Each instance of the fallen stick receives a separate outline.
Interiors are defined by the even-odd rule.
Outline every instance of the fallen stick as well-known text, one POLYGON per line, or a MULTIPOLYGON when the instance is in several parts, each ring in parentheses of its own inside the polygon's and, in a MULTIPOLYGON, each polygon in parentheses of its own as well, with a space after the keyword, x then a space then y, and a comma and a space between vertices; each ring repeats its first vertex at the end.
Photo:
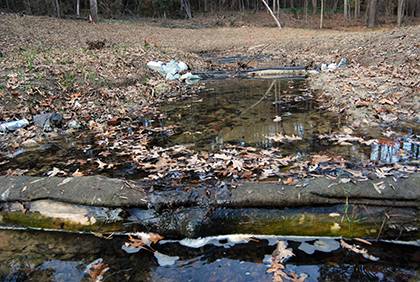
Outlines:
POLYGON ((280 30, 282 28, 280 23, 277 18, 274 14, 272 10, 269 6, 265 0, 262 0, 262 1, 270 13, 271 15, 274 19, 276 23, 280 30))

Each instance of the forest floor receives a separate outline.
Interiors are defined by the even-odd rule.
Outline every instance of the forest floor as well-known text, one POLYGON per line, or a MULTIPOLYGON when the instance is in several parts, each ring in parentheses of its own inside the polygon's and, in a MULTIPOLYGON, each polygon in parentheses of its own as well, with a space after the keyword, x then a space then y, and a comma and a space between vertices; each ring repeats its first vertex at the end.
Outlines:
MULTIPOLYGON (((155 179, 167 176, 174 170, 197 173, 212 170, 219 176, 233 175, 247 179, 254 179, 270 167, 290 165, 294 159, 274 152, 261 156, 254 155, 254 149, 244 150, 240 160, 234 156, 239 153, 233 149, 220 154, 196 153, 187 148, 150 148, 148 130, 139 123, 139 118, 146 116, 162 117, 157 103, 196 93, 203 85, 188 86, 177 82, 167 82, 146 67, 148 61, 177 59, 186 62, 193 71, 228 70, 257 66, 258 62, 252 59, 262 55, 270 56, 279 66, 304 66, 312 70, 321 64, 337 63, 342 57, 350 60, 347 68, 311 76, 309 85, 316 93, 324 108, 346 116, 350 128, 355 129, 364 125, 395 124, 406 122, 419 124, 420 60, 420 26, 397 28, 386 27, 369 30, 357 27, 338 30, 327 29, 323 30, 288 28, 282 29, 244 25, 229 27, 194 28, 166 22, 147 22, 109 21, 93 24, 83 21, 13 15, 0 15, 0 121, 24 118, 31 120, 34 115, 44 112, 60 112, 64 118, 64 128, 77 133, 79 127, 94 133, 96 143, 102 148, 87 160, 69 160, 66 167, 54 168, 50 175, 83 175, 95 173, 85 164, 91 162, 98 170, 111 169, 115 166, 110 156, 116 153, 129 159, 155 179), (238 64, 222 65, 208 58, 239 55, 249 58, 238 64), (127 134, 127 128, 134 129, 135 134, 127 134), (175 165, 173 158, 180 160, 175 165)), ((44 138, 56 138, 57 131, 46 133, 32 125, 15 133, 1 135, 1 152, 0 165, 7 167, 11 157, 22 147, 29 148, 44 142, 44 138)), ((25 170, 12 169, 7 174, 25 174, 25 170)), ((321 162, 318 156, 311 165, 321 162)), ((342 164, 342 160, 327 160, 342 164)), ((172 129, 160 128, 164 132, 172 129)), ((353 173, 358 177, 363 174, 353 173)))

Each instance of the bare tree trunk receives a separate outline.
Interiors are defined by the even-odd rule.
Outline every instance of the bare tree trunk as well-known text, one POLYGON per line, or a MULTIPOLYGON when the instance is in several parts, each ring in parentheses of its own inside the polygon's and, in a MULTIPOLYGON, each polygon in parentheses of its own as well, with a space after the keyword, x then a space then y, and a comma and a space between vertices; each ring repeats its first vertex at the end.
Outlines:
POLYGON ((304 0, 304 5, 305 21, 307 25, 308 22, 308 0, 304 0))
POLYGON ((370 0, 369 3, 368 15, 367 22, 368 27, 371 28, 375 26, 376 24, 376 14, 377 4, 377 0, 370 0))
POLYGON ((96 23, 98 20, 98 11, 97 0, 90 0, 90 14, 92 21, 96 23))
POLYGON ((317 0, 312 0, 312 10, 313 8, 312 13, 314 15, 316 15, 317 11, 317 0))
POLYGON ((324 9, 324 0, 321 0, 321 4, 320 19, 320 29, 324 28, 323 27, 323 23, 324 9))
POLYGON ((76 15, 79 19, 80 15, 80 0, 76 0, 76 15))
POLYGON ((361 0, 355 0, 355 17, 356 19, 360 17, 360 12, 361 0))
POLYGON ((344 0, 344 15, 345 19, 348 19, 348 0, 344 0))
POLYGON ((54 3, 55 11, 57 19, 58 18, 60 18, 61 17, 60 6, 59 0, 55 0, 54 3))
POLYGON ((275 15, 274 14, 270 7, 265 0, 262 0, 263 3, 266 7, 271 15, 275 21, 277 25, 279 28, 280 29, 281 29, 281 25, 279 21, 275 15))
POLYGON ((398 0, 397 18, 397 25, 400 26, 401 26, 403 19, 404 16, 405 0, 398 0))
MULTIPOLYGON (((185 10, 186 13, 189 19, 193 18, 192 17, 191 8, 189 1, 190 0, 181 0, 181 10, 185 10)), ((241 4, 240 0, 239 2, 239 6, 241 4)))

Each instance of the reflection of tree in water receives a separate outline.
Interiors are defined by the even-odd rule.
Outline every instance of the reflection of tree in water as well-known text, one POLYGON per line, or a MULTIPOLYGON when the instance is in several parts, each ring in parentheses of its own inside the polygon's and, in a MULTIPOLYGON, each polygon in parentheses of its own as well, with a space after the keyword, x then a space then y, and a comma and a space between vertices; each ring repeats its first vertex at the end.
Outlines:
POLYGON ((379 140, 379 142, 376 142, 371 145, 371 151, 370 160, 390 164, 397 163, 401 161, 407 161, 411 159, 418 160, 419 158, 419 151, 420 149, 419 142, 408 139, 403 141, 379 140))

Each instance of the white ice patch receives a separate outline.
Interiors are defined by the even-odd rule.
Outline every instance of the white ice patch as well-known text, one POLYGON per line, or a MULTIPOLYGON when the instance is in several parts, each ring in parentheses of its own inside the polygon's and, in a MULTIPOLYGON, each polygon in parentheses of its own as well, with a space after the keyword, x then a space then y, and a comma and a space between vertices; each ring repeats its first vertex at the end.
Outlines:
POLYGON ((170 256, 160 253, 157 250, 156 252, 155 250, 154 255, 157 260, 159 265, 162 266, 170 266, 175 264, 180 258, 177 256, 170 256))
MULTIPOLYGON (((229 248, 237 244, 247 243, 253 239, 260 240, 267 240, 269 246, 273 246, 277 244, 279 240, 285 240, 299 242, 312 241, 318 239, 318 237, 304 236, 288 236, 266 235, 244 234, 232 234, 230 235, 223 235, 206 237, 193 239, 189 238, 186 238, 179 241, 175 240, 163 240, 159 242, 159 244, 174 243, 178 243, 183 246, 191 248, 200 248, 206 245, 211 245, 229 248)), ((328 237, 324 239, 331 240, 336 239, 340 237, 328 237)))
POLYGON ((313 254, 315 251, 328 252, 334 251, 340 248, 340 245, 338 241, 331 239, 320 239, 316 241, 315 241, 313 245, 306 242, 302 242, 298 248, 308 254, 313 254))

